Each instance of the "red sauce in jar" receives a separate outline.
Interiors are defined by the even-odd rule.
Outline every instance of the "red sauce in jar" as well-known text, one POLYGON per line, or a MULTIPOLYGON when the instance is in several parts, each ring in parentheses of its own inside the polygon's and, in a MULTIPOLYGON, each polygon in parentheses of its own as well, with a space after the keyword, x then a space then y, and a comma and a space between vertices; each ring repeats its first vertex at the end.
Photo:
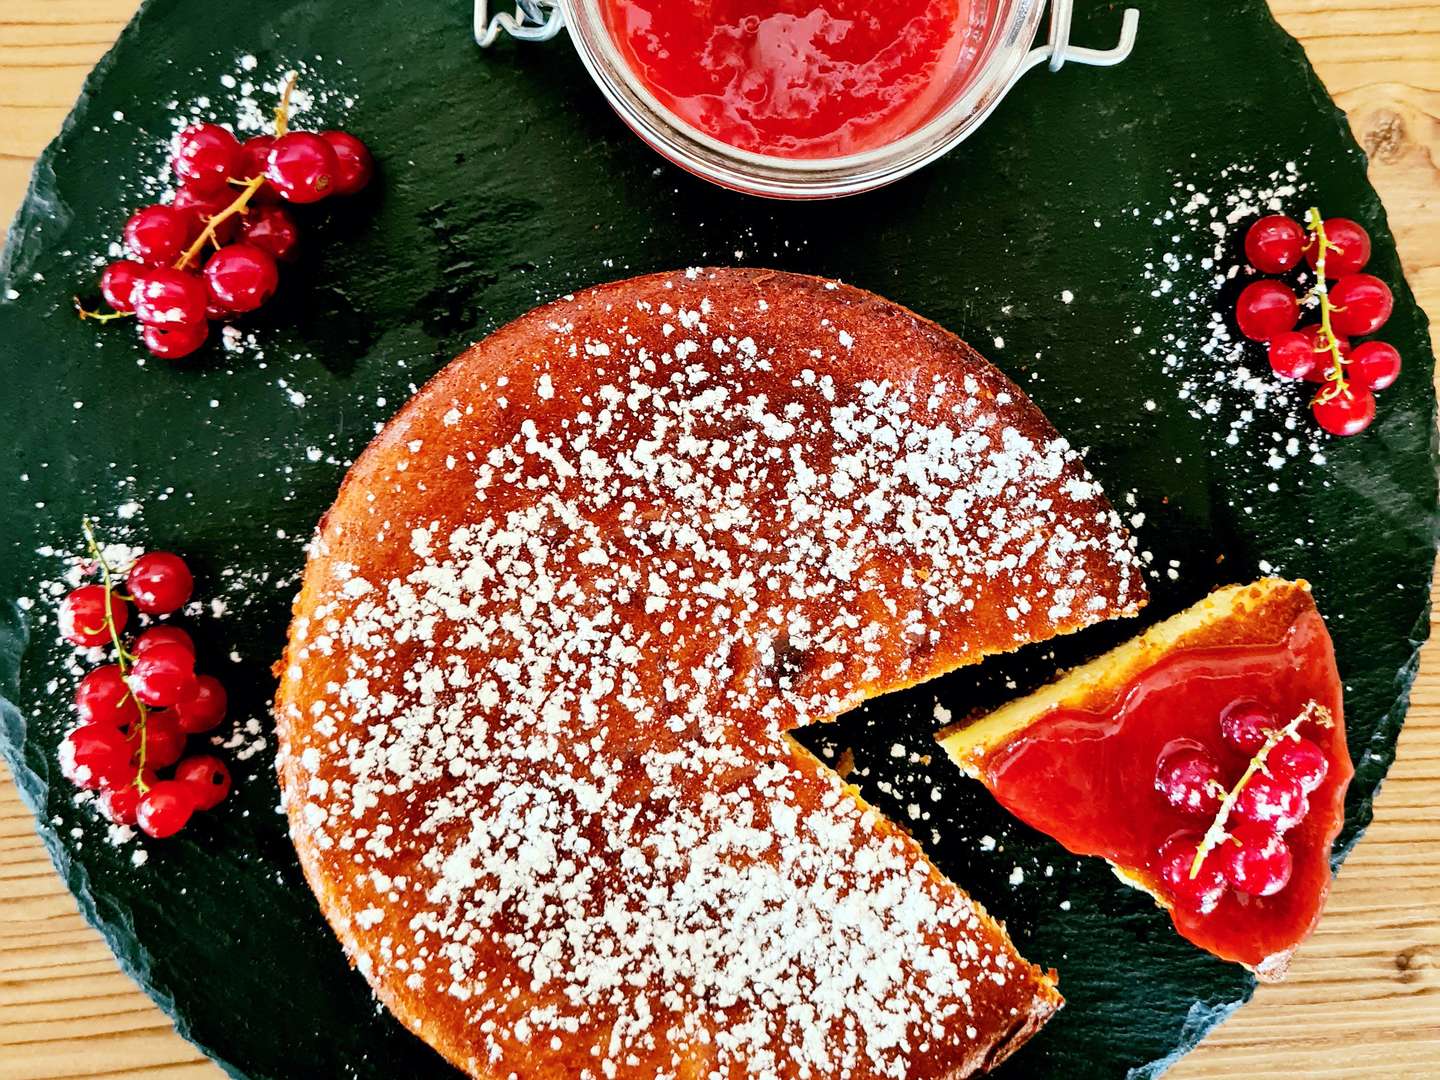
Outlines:
POLYGON ((1133 875, 1165 901, 1178 931, 1195 944, 1223 958, 1263 969, 1267 960, 1281 967, 1317 920, 1331 881, 1329 851, 1343 821, 1344 792, 1353 773, 1344 736, 1341 689, 1329 635, 1318 613, 1306 611, 1295 620, 1282 642, 1271 645, 1231 645, 1177 650, 1143 672, 1112 704, 1098 711, 1058 707, 1040 717, 1010 741, 991 751, 979 765, 987 785, 1008 810, 1078 854, 1101 856, 1133 875), (1224 787, 1234 786, 1251 759, 1220 736, 1219 718, 1233 703, 1256 701, 1285 724, 1313 702, 1327 710, 1334 724, 1304 723, 1298 733, 1321 747, 1330 766, 1324 779, 1310 795, 1307 816, 1282 835, 1294 858, 1288 884, 1270 896, 1254 896, 1229 888, 1209 914, 1186 909, 1159 877, 1157 852, 1176 833, 1204 833, 1215 814, 1183 812, 1170 804, 1154 785, 1158 760, 1177 742, 1204 747, 1220 764, 1224 787))
POLYGON ((698 130, 746 151, 791 158, 823 158, 857 153, 890 143, 916 130, 937 113, 973 65, 983 38, 988 4, 958 0, 600 0, 607 25, 626 63, 665 107, 698 130))

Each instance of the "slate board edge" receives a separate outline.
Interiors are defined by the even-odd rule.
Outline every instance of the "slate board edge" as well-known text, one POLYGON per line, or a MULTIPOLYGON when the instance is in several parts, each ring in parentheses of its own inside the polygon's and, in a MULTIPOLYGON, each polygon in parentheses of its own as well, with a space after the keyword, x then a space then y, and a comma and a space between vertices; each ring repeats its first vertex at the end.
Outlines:
MULTIPOLYGON (((256 1080, 220 1056, 194 1036, 171 995, 150 976, 148 948, 128 930, 122 913, 101 913, 91 893, 88 875, 83 866, 71 859, 61 838, 44 818, 49 780, 27 760, 26 720, 12 699, 19 700, 19 666, 29 640, 27 621, 15 606, 10 604, 5 618, 16 625, 17 654, 6 658, 0 675, 0 752, 8 766, 21 799, 34 818, 36 830, 56 870, 74 896, 81 915, 101 935, 121 970, 170 1018, 175 1031, 236 1080, 256 1080)), ((24 197, 14 216, 0 259, 0 282, 8 282, 26 271, 36 205, 49 206, 49 216, 63 220, 70 214, 53 193, 53 162, 63 138, 78 124, 88 109, 92 87, 106 76, 120 47, 141 29, 153 0, 142 0, 134 15, 85 79, 75 103, 57 133, 38 156, 24 197)))
MULTIPOLYGON (((191 1032, 173 997, 151 978, 146 945, 128 931, 123 912, 102 913, 91 894, 85 867, 71 860, 63 840, 43 817, 49 761, 32 768, 27 756, 25 715, 10 699, 18 700, 18 670, 29 636, 23 612, 8 604, 4 619, 17 627, 15 656, 0 656, 0 751, 10 769, 23 803, 35 817, 36 829, 56 869, 74 895, 81 914, 103 937, 122 970, 135 981, 171 1020, 177 1032, 236 1080, 260 1080, 254 1072, 246 1072, 220 1057, 191 1032)), ((38 157, 24 198, 15 215, 0 260, 0 285, 24 273, 29 263, 32 226, 40 220, 65 220, 70 212, 53 194, 54 160, 61 142, 86 114, 92 86, 108 73, 118 48, 141 29, 154 0, 142 0, 136 12, 86 78, 77 99, 58 132, 38 157)), ((1382 728, 1385 751, 1376 762, 1379 775, 1334 848, 1331 864, 1337 871, 1373 819, 1373 803, 1394 760, 1396 742, 1404 722, 1423 647, 1429 636, 1429 594, 1410 638, 1413 648, 1409 660, 1397 674, 1396 696, 1382 728)), ((1129 1070, 1131 1080, 1157 1078, 1250 999, 1256 986, 1252 979, 1248 992, 1236 1000, 1207 1006, 1197 1001, 1192 1008, 1184 1040, 1169 1055, 1129 1070)), ((1320 110, 1327 110, 1343 147, 1368 165, 1364 149, 1358 144, 1345 113, 1334 103, 1298 41, 1276 22, 1267 7, 1267 16, 1288 42, 1289 57, 1306 79, 1309 95, 1320 110)), ((1430 317, 1415 301, 1409 282, 1402 276, 1392 286, 1400 299, 1414 305, 1426 330, 1430 317)), ((1390 235, 1388 211, 1376 195, 1377 231, 1390 235)), ((1440 432, 1432 425, 1430 439, 1432 461, 1440 477, 1440 432)), ((1440 509, 1438 505, 1431 522, 1431 534, 1440 539, 1440 509)))
MULTIPOLYGON (((1331 854, 1332 873, 1338 877, 1341 867, 1374 819, 1374 803, 1395 760, 1399 736, 1409 709, 1411 693, 1418 673, 1422 651, 1430 635, 1431 602, 1428 591, 1410 638, 1413 652, 1397 674, 1396 695, 1377 734, 1384 733, 1385 751, 1379 764, 1379 773, 1352 820, 1346 822, 1331 854)), ((1318 110, 1328 115, 1342 146, 1363 163, 1368 175, 1369 157, 1357 140, 1346 113, 1335 102, 1320 79, 1300 42, 1276 20, 1267 2, 1265 9, 1274 29, 1286 43, 1288 58, 1304 76, 1308 93, 1318 110)), ((1154 1080, 1194 1049, 1203 1038, 1252 999, 1258 984, 1252 977, 1247 994, 1236 1000, 1215 1006, 1202 1016, 1198 1001, 1187 1024, 1186 1037, 1170 1054, 1129 1071, 1127 1080, 1154 1080)), ((1394 292, 1418 312, 1423 331, 1430 329, 1430 315, 1417 301, 1407 278, 1403 274, 1391 285, 1394 292)), ((1430 432, 1431 460, 1436 476, 1440 478, 1440 428, 1432 424, 1430 432)), ((1377 192, 1374 199, 1380 232, 1393 236, 1387 209, 1377 192)), ((1440 542, 1440 504, 1432 511, 1431 536, 1440 542)))
MULTIPOLYGON (((1358 806, 1353 820, 1347 820, 1332 852, 1332 872, 1338 875, 1341 866, 1373 820, 1374 803, 1395 760, 1398 741, 1409 707, 1411 692, 1418 673, 1422 650, 1430 636, 1431 599, 1427 590, 1422 609, 1409 639, 1413 647, 1410 657, 1398 672, 1394 699, 1376 733, 1377 737, 1383 732, 1385 748, 1378 775, 1362 804, 1358 806)), ((1271 24, 1286 43, 1288 58, 1304 76, 1309 94, 1318 111, 1328 114, 1339 140, 1363 164, 1368 176, 1369 160, 1366 151, 1359 143, 1345 111, 1336 104, 1310 62, 1303 45, 1275 19, 1268 2, 1264 6, 1271 24)), ((1407 278, 1402 273, 1395 282, 1388 282, 1399 301, 1411 305, 1418 314, 1421 331, 1428 331, 1431 324, 1430 314, 1417 301, 1407 278)), ((1435 475, 1440 479, 1440 427, 1432 423, 1430 431, 1430 455, 1435 475)), ((1388 211, 1377 192, 1373 200, 1378 217, 1376 230, 1393 238, 1388 211)), ((1440 503, 1432 511, 1430 532, 1433 540, 1440 544, 1440 503)), ((1172 1058, 1163 1063, 1165 1068, 1179 1058, 1172 1058)))
MULTIPOLYGON (((1427 590, 1420 615, 1409 637, 1413 647, 1410 658, 1397 674, 1394 700, 1376 734, 1384 733, 1385 750, 1379 773, 1365 799, 1358 807, 1353 820, 1347 820, 1332 852, 1332 870, 1337 876, 1342 865, 1373 820, 1374 804, 1395 761, 1399 736, 1409 709, 1411 693, 1418 674, 1422 650, 1430 636, 1431 599, 1427 590)), ((1275 20, 1272 12, 1269 19, 1285 40, 1298 69, 1304 73, 1311 98, 1319 110, 1327 110, 1342 145, 1348 144, 1369 173, 1368 154, 1359 143, 1346 113, 1336 104, 1316 72, 1299 41, 1275 20)), ((1413 306, 1419 316, 1422 332, 1430 329, 1430 315, 1416 300, 1408 279, 1402 274, 1391 286, 1398 299, 1413 306)), ((1429 435, 1432 467, 1440 478, 1440 428, 1432 423, 1429 435)), ((1375 202, 1380 230, 1394 238, 1387 209, 1376 192, 1375 202)), ((1432 511, 1431 538, 1440 541, 1440 504, 1432 511)))

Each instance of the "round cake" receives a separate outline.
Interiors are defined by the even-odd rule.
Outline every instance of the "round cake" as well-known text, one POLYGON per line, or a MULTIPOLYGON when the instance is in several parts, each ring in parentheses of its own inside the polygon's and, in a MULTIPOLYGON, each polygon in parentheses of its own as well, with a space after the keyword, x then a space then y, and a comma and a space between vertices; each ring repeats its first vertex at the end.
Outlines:
POLYGON ((312 889, 349 956, 393 1013, 472 1077, 957 1077, 994 1064, 1016 1049, 1060 1004, 1054 975, 1020 958, 999 924, 934 869, 919 846, 788 736, 792 730, 969 662, 1137 609, 1145 594, 1126 533, 1078 455, 1015 386, 955 336, 878 296, 832 282, 762 270, 693 270, 606 284, 533 311, 460 355, 401 410, 350 471, 312 546, 276 696, 282 790, 295 844, 312 889))

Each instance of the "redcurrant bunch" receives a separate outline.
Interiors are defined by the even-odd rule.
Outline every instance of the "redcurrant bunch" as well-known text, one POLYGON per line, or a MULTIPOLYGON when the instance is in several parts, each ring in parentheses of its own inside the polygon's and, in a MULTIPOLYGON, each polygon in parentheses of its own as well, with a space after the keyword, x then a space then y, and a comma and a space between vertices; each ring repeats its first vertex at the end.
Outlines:
POLYGON ((1350 338, 1374 333, 1386 322, 1393 308, 1393 295, 1382 279, 1361 272, 1370 258, 1371 238, 1362 226, 1346 218, 1323 219, 1313 207, 1308 213, 1308 227, 1279 213, 1262 217, 1251 225, 1245 237, 1245 255, 1254 268, 1265 274, 1284 274, 1306 261, 1317 279, 1310 295, 1319 300, 1320 321, 1296 329, 1302 302, 1287 284, 1267 277, 1252 282, 1240 293, 1234 317, 1244 337, 1267 343, 1269 365, 1282 378, 1315 382, 1322 386, 1310 404, 1317 422, 1328 433, 1347 436, 1366 430, 1375 417, 1374 392, 1392 385, 1400 373, 1401 356, 1393 346, 1377 340, 1353 346, 1350 338))
POLYGON ((1223 781, 1219 755, 1199 740, 1176 740, 1161 750, 1155 776, 1156 791, 1180 814, 1212 822, 1205 833, 1184 829, 1169 838, 1156 853, 1153 870, 1173 903, 1191 914, 1211 915, 1230 889, 1250 897, 1272 896, 1285 888, 1292 872, 1293 854, 1284 836, 1306 819, 1310 809, 1309 798, 1322 786, 1329 772, 1329 761, 1320 745, 1300 733, 1305 724, 1329 725, 1328 713, 1313 704, 1285 724, 1260 702, 1246 699, 1233 702, 1219 717, 1217 735, 1231 751, 1250 757, 1247 767, 1228 785, 1223 781))
POLYGON ((110 312, 80 311, 81 317, 105 321, 133 315, 145 346, 153 355, 174 360, 190 355, 207 341, 212 321, 227 321, 259 308, 275 294, 279 283, 278 263, 295 258, 300 230, 286 204, 310 204, 334 195, 350 195, 367 186, 375 163, 363 142, 345 131, 289 131, 287 114, 296 76, 291 72, 276 112, 275 135, 257 135, 241 143, 226 127, 206 122, 181 131, 171 163, 178 183, 172 203, 147 206, 133 213, 123 230, 130 258, 109 264, 101 275, 100 288, 110 312))
MULTIPOLYGON (((80 680, 73 699, 79 722, 59 745, 61 773, 79 788, 98 791, 101 810, 111 822, 137 826, 153 838, 169 837, 182 829, 196 810, 208 810, 219 804, 230 791, 230 776, 223 762, 205 754, 184 759, 187 736, 215 728, 225 716, 226 694, 218 680, 195 672, 195 646, 188 632, 167 623, 149 626, 127 642, 123 636, 132 607, 145 616, 168 616, 181 609, 191 597, 195 578, 182 558, 166 551, 148 552, 136 558, 123 575, 125 592, 86 520, 84 528, 92 562, 102 580, 70 591, 60 605, 58 621, 63 639, 80 648, 111 646, 114 660, 91 670, 80 680), (175 766, 173 778, 161 779, 157 771, 175 766)), ((206 159, 196 154, 192 166, 199 169, 206 159)))

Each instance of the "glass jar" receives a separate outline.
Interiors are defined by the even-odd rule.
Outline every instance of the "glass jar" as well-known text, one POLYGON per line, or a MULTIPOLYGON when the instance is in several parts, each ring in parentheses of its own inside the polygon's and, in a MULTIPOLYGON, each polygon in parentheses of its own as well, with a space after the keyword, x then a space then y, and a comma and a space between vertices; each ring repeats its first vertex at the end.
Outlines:
POLYGON ((1116 65, 1129 55, 1136 37, 1138 10, 1125 10, 1119 42, 1108 51, 1074 47, 1068 43, 1073 0, 1051 0, 1048 41, 1035 45, 1046 0, 990 0, 985 34, 972 68, 948 93, 948 100, 920 127, 866 152, 819 158, 792 158, 755 153, 734 147, 698 130, 662 104, 625 61, 610 32, 598 0, 520 0, 515 15, 504 13, 489 17, 485 0, 476 0, 475 37, 485 47, 503 32, 525 40, 546 40, 565 27, 584 65, 612 107, 639 137, 669 161, 716 184, 750 194, 782 199, 832 198, 872 190, 903 177, 945 154, 974 132, 1022 75, 1043 63, 1053 71, 1068 62, 1100 66, 1116 65))

